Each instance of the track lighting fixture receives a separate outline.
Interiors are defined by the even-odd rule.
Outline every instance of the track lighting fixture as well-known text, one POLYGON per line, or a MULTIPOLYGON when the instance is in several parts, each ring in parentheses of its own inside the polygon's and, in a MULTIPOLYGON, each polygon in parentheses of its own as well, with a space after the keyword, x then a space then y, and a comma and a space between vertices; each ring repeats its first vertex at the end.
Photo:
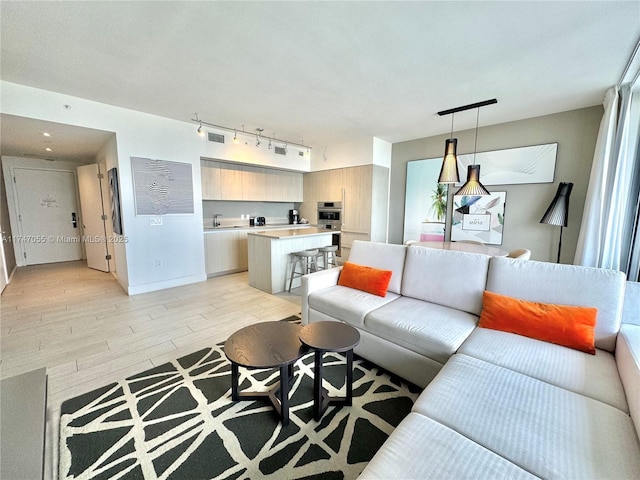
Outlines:
POLYGON ((204 137, 204 132, 202 126, 202 121, 199 120, 198 117, 197 113, 195 113, 195 121, 199 123, 199 126, 197 130, 197 134, 202 137, 203 135, 204 137))
MULTIPOLYGON (((262 136, 263 128, 256 128, 257 134, 245 131, 244 125, 242 125, 242 129, 233 128, 209 123, 199 119, 197 113, 196 113, 192 121, 198 123, 198 134, 204 136, 203 126, 207 126, 215 129, 228 131, 234 133, 233 141, 236 145, 240 142, 239 135, 247 135, 255 138, 257 148, 262 144, 262 136)), ((283 145, 284 154, 287 154, 288 145, 293 145, 302 149, 306 149, 305 156, 309 156, 311 152, 312 147, 282 139, 277 139, 274 132, 273 137, 268 137, 268 148, 271 150, 274 144, 278 145, 279 144, 283 145)))

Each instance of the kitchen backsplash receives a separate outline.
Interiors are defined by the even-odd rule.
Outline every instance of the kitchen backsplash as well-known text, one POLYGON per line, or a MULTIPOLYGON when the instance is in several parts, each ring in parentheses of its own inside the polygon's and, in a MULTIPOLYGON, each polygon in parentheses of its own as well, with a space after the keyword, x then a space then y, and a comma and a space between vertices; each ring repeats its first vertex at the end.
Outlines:
POLYGON ((213 224, 213 216, 216 214, 221 214, 217 221, 223 226, 249 225, 249 218, 259 216, 265 217, 266 225, 284 225, 288 224, 288 213, 290 209, 300 209, 300 204, 280 202, 261 202, 239 201, 203 201, 203 228, 212 228, 213 224))
MULTIPOLYGON (((249 224, 249 218, 244 218, 240 217, 219 217, 218 222, 220 223, 220 227, 229 227, 246 225, 248 228, 249 224)), ((288 217, 269 217, 265 216, 265 221, 267 226, 272 225, 288 225, 288 217)), ((208 229, 213 227, 213 216, 209 218, 204 218, 203 223, 203 228, 208 229)))

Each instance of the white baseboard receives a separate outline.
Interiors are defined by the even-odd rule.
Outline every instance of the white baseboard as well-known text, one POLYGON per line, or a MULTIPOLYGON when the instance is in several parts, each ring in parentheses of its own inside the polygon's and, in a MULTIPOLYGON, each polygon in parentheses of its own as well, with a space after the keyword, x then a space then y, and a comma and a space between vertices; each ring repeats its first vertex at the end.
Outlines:
POLYGON ((136 295, 180 286, 207 281, 207 276, 204 274, 195 275, 168 280, 160 282, 149 283, 140 285, 128 286, 127 291, 128 295, 136 295))

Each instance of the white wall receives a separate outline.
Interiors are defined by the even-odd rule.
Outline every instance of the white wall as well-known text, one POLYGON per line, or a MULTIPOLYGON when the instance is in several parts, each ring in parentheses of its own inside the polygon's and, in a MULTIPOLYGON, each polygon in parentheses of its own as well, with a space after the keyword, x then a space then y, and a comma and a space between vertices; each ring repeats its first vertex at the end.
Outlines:
MULTIPOLYGON (((203 156, 211 159, 226 160, 236 162, 304 172, 310 172, 311 159, 316 152, 312 149, 306 154, 307 149, 294 146, 287 146, 287 155, 275 154, 275 146, 283 147, 283 143, 272 143, 272 149, 268 148, 269 138, 262 137, 260 146, 256 147, 256 139, 254 135, 237 134, 238 144, 233 142, 234 133, 220 129, 203 126, 205 134, 201 140, 204 150, 203 156), (224 144, 208 141, 205 133, 209 131, 224 135, 226 140, 224 144), (303 155, 299 155, 301 151, 303 155)), ((191 124, 195 132, 197 128, 195 124, 191 124)))
MULTIPOLYGON (((582 109, 480 128, 478 132, 478 151, 487 151, 559 142, 554 183, 491 186, 490 191, 507 191, 502 249, 528 248, 532 251, 532 259, 544 261, 556 261, 560 228, 538 223, 556 192, 559 182, 573 182, 574 186, 571 194, 568 227, 564 229, 561 263, 572 263, 574 256, 598 130, 603 111, 601 105, 582 109)), ((402 243, 407 161, 441 157, 444 153, 445 141, 450 135, 432 137, 394 144, 391 174, 389 238, 390 243, 402 243)), ((453 133, 458 139, 458 154, 473 153, 475 129, 453 133)), ((450 225, 450 211, 447 221, 447 229, 450 225)), ((454 187, 449 194, 456 192, 454 187)))
POLYGON ((392 144, 375 137, 362 137, 350 141, 314 150, 311 160, 311 171, 325 170, 363 165, 374 164, 390 168, 391 164, 392 148, 392 144))

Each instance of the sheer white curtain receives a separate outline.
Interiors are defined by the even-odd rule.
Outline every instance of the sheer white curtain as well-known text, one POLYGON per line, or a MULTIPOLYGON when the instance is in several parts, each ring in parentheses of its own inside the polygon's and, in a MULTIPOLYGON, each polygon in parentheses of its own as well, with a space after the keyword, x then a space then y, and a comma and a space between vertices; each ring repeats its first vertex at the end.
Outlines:
POLYGON ((634 84, 629 84, 619 87, 612 87, 606 94, 604 103, 605 111, 601 124, 596 146, 574 263, 583 265, 628 271, 633 255, 634 231, 637 227, 639 178, 640 174, 638 143, 640 136, 640 92, 634 93, 634 84))
POLYGON ((606 214, 609 210, 610 200, 608 193, 611 189, 612 179, 612 161, 617 125, 618 97, 618 87, 613 87, 607 91, 603 104, 605 110, 601 123, 596 144, 585 203, 582 220, 574 261, 576 265, 598 266, 600 260, 606 223, 606 214))

